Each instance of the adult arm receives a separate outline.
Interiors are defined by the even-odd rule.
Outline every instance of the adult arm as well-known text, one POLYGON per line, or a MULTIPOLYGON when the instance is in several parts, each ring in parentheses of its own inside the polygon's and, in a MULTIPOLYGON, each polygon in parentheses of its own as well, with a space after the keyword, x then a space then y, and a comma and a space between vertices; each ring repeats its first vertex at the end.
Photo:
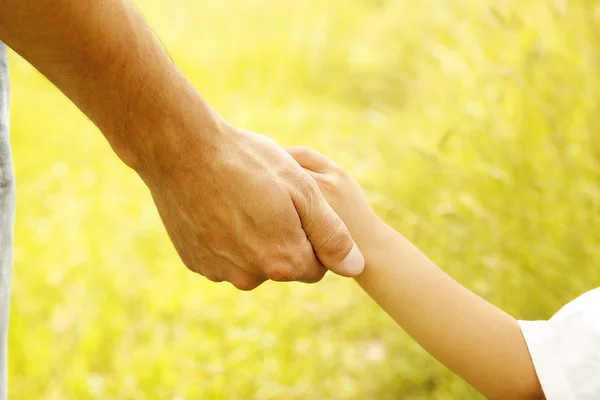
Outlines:
POLYGON ((282 281, 296 280, 311 282, 320 280, 327 268, 342 275, 353 276, 363 271, 364 261, 343 223, 327 204, 314 183, 283 150, 263 136, 235 128, 222 119, 203 99, 186 78, 178 71, 129 0, 0 0, 0 39, 32 64, 78 106, 101 130, 118 156, 137 172, 148 186, 168 233, 184 263, 191 269, 214 281, 228 281, 241 289, 252 289, 267 279, 282 281))

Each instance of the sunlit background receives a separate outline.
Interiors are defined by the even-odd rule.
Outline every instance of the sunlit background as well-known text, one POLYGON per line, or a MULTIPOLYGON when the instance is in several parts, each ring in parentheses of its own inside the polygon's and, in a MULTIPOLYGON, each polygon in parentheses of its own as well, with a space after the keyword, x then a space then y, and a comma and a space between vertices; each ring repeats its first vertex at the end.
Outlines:
MULTIPOLYGON (((409 238, 461 283, 520 319, 548 318, 563 304, 600 283, 600 9, 596 1, 376 0, 187 0, 173 1, 141 0, 136 3, 177 64, 212 105, 233 124, 268 135, 282 145, 307 144, 333 157, 361 182, 380 215, 409 238)), ((18 207, 10 339, 10 375, 11 399, 409 399, 479 399, 475 392, 420 349, 351 281, 330 275, 318 285, 266 283, 254 292, 240 293, 227 284, 214 284, 187 271, 177 259, 143 183, 116 158, 100 133, 55 89, 22 59, 12 53, 12 135, 18 183, 18 207)))

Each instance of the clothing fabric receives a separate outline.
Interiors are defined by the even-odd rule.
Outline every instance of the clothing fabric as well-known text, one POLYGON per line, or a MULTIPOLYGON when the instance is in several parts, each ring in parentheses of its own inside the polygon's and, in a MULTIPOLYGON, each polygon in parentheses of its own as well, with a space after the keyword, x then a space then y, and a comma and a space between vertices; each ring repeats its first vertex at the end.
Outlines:
POLYGON ((10 284, 12 272, 13 231, 15 207, 15 183, 9 139, 9 82, 6 46, 0 42, 0 400, 5 400, 7 396, 7 373, 8 329, 10 298, 10 284))
POLYGON ((521 329, 526 341, 539 379, 547 400, 600 400, 600 287, 582 295, 565 306, 548 321, 519 321, 521 329))

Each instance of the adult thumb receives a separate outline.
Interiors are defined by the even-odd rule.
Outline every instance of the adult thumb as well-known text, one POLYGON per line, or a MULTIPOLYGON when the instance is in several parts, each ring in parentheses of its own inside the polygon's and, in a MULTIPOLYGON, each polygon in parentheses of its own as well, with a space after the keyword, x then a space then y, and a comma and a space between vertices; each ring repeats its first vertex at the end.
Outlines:
POLYGON ((321 200, 312 205, 313 209, 304 216, 300 215, 306 235, 311 243, 314 251, 321 264, 331 271, 339 275, 349 277, 355 277, 361 274, 365 266, 365 262, 363 256, 351 236, 346 226, 341 219, 328 204, 322 196, 321 200))

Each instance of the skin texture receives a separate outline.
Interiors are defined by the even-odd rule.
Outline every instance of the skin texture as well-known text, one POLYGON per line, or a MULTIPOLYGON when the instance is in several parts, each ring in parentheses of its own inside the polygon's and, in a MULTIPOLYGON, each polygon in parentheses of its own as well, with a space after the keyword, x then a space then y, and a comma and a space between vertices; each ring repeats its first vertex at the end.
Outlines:
POLYGON ((344 224, 327 203, 315 183, 284 150, 263 136, 236 128, 225 121, 208 105, 193 86, 176 68, 130 2, 126 0, 0 0, 0 39, 32 64, 78 106, 101 130, 118 156, 139 174, 148 187, 171 239, 186 266, 214 281, 228 281, 243 291, 253 289, 266 280, 316 282, 329 270, 344 276, 356 276, 364 269, 364 260, 344 224))
POLYGON ((463 378, 489 399, 545 399, 526 344, 517 321, 511 316, 487 302, 452 279, 400 234, 385 224, 373 211, 358 184, 331 159, 311 149, 296 147, 287 150, 314 179, 333 208, 344 221, 364 254, 366 262, 365 272, 355 279, 362 287, 398 324, 429 353, 455 373, 463 378))

